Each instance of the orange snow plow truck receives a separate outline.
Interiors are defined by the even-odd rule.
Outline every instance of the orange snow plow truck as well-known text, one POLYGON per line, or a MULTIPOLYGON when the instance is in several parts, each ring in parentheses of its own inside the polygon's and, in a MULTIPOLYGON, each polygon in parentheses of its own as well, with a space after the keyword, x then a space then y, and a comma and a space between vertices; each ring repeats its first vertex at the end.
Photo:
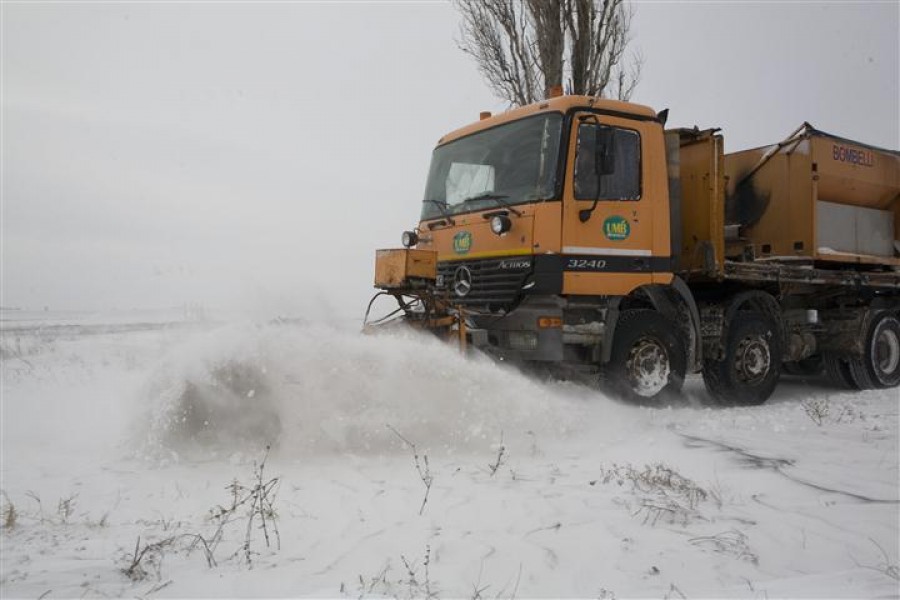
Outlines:
POLYGON ((718 401, 745 405, 762 403, 772 394, 781 374, 824 374, 833 384, 846 389, 890 388, 900 382, 900 153, 829 135, 806 124, 776 145, 727 154, 717 129, 665 129, 666 115, 641 105, 568 94, 482 119, 443 137, 434 150, 418 225, 401 236, 404 248, 376 251, 375 286, 398 302, 398 318, 504 360, 570 375, 596 377, 616 393, 633 400, 652 403, 679 391, 687 374, 701 372, 709 393, 718 401))

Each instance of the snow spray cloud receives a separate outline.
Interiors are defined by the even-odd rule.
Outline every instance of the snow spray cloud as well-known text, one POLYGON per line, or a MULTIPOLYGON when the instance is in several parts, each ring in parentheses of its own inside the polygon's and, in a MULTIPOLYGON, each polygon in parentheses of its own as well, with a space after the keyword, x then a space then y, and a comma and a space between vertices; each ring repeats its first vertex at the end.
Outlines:
POLYGON ((157 457, 220 456, 270 445, 288 456, 399 451, 403 445, 388 425, 425 450, 449 452, 486 449, 503 438, 508 447, 540 435, 545 441, 563 437, 576 427, 585 404, 574 394, 561 394, 551 386, 542 385, 513 370, 482 357, 466 357, 431 336, 405 331, 370 336, 325 325, 271 325, 230 327, 196 336, 171 354, 153 374, 142 392, 148 409, 141 426, 142 453, 157 457))

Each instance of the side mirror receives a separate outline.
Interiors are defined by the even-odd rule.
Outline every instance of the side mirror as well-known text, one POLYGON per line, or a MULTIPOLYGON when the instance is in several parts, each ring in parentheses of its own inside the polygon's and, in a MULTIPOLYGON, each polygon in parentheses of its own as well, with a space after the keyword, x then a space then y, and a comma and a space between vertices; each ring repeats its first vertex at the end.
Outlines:
POLYGON ((614 132, 611 127, 597 126, 595 129, 595 165, 596 171, 600 176, 612 174, 615 170, 614 132))

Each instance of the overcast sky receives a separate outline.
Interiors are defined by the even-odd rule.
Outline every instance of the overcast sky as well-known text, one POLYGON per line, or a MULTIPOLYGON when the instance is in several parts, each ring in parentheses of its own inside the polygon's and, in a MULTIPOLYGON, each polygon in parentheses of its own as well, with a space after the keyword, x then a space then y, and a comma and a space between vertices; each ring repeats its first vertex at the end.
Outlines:
MULTIPOLYGON (((482 81, 472 61, 457 48, 458 16, 448 3, 2 3, 2 305, 26 308, 78 309, 147 308, 199 303, 208 307, 294 315, 307 312, 360 317, 371 291, 374 248, 398 246, 400 232, 416 224, 432 146, 445 133, 478 118, 479 111, 505 109, 482 81)), ((777 142, 806 120, 829 132, 894 149, 900 148, 900 2, 636 2, 632 46, 645 57, 644 75, 632 99, 657 109, 670 108, 669 126, 722 127, 728 151, 777 142)))

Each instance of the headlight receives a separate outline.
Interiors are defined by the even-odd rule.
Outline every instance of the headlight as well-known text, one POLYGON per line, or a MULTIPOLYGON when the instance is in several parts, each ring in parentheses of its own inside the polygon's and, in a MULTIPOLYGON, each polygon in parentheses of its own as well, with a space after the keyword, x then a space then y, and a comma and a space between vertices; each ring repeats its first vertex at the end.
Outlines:
POLYGON ((496 215, 491 218, 490 223, 491 229, 496 235, 500 235, 510 230, 511 228, 511 221, 506 215, 496 215))
POLYGON ((418 235, 413 231, 404 231, 401 237, 401 241, 403 246, 409 248, 417 244, 418 242, 418 235))

